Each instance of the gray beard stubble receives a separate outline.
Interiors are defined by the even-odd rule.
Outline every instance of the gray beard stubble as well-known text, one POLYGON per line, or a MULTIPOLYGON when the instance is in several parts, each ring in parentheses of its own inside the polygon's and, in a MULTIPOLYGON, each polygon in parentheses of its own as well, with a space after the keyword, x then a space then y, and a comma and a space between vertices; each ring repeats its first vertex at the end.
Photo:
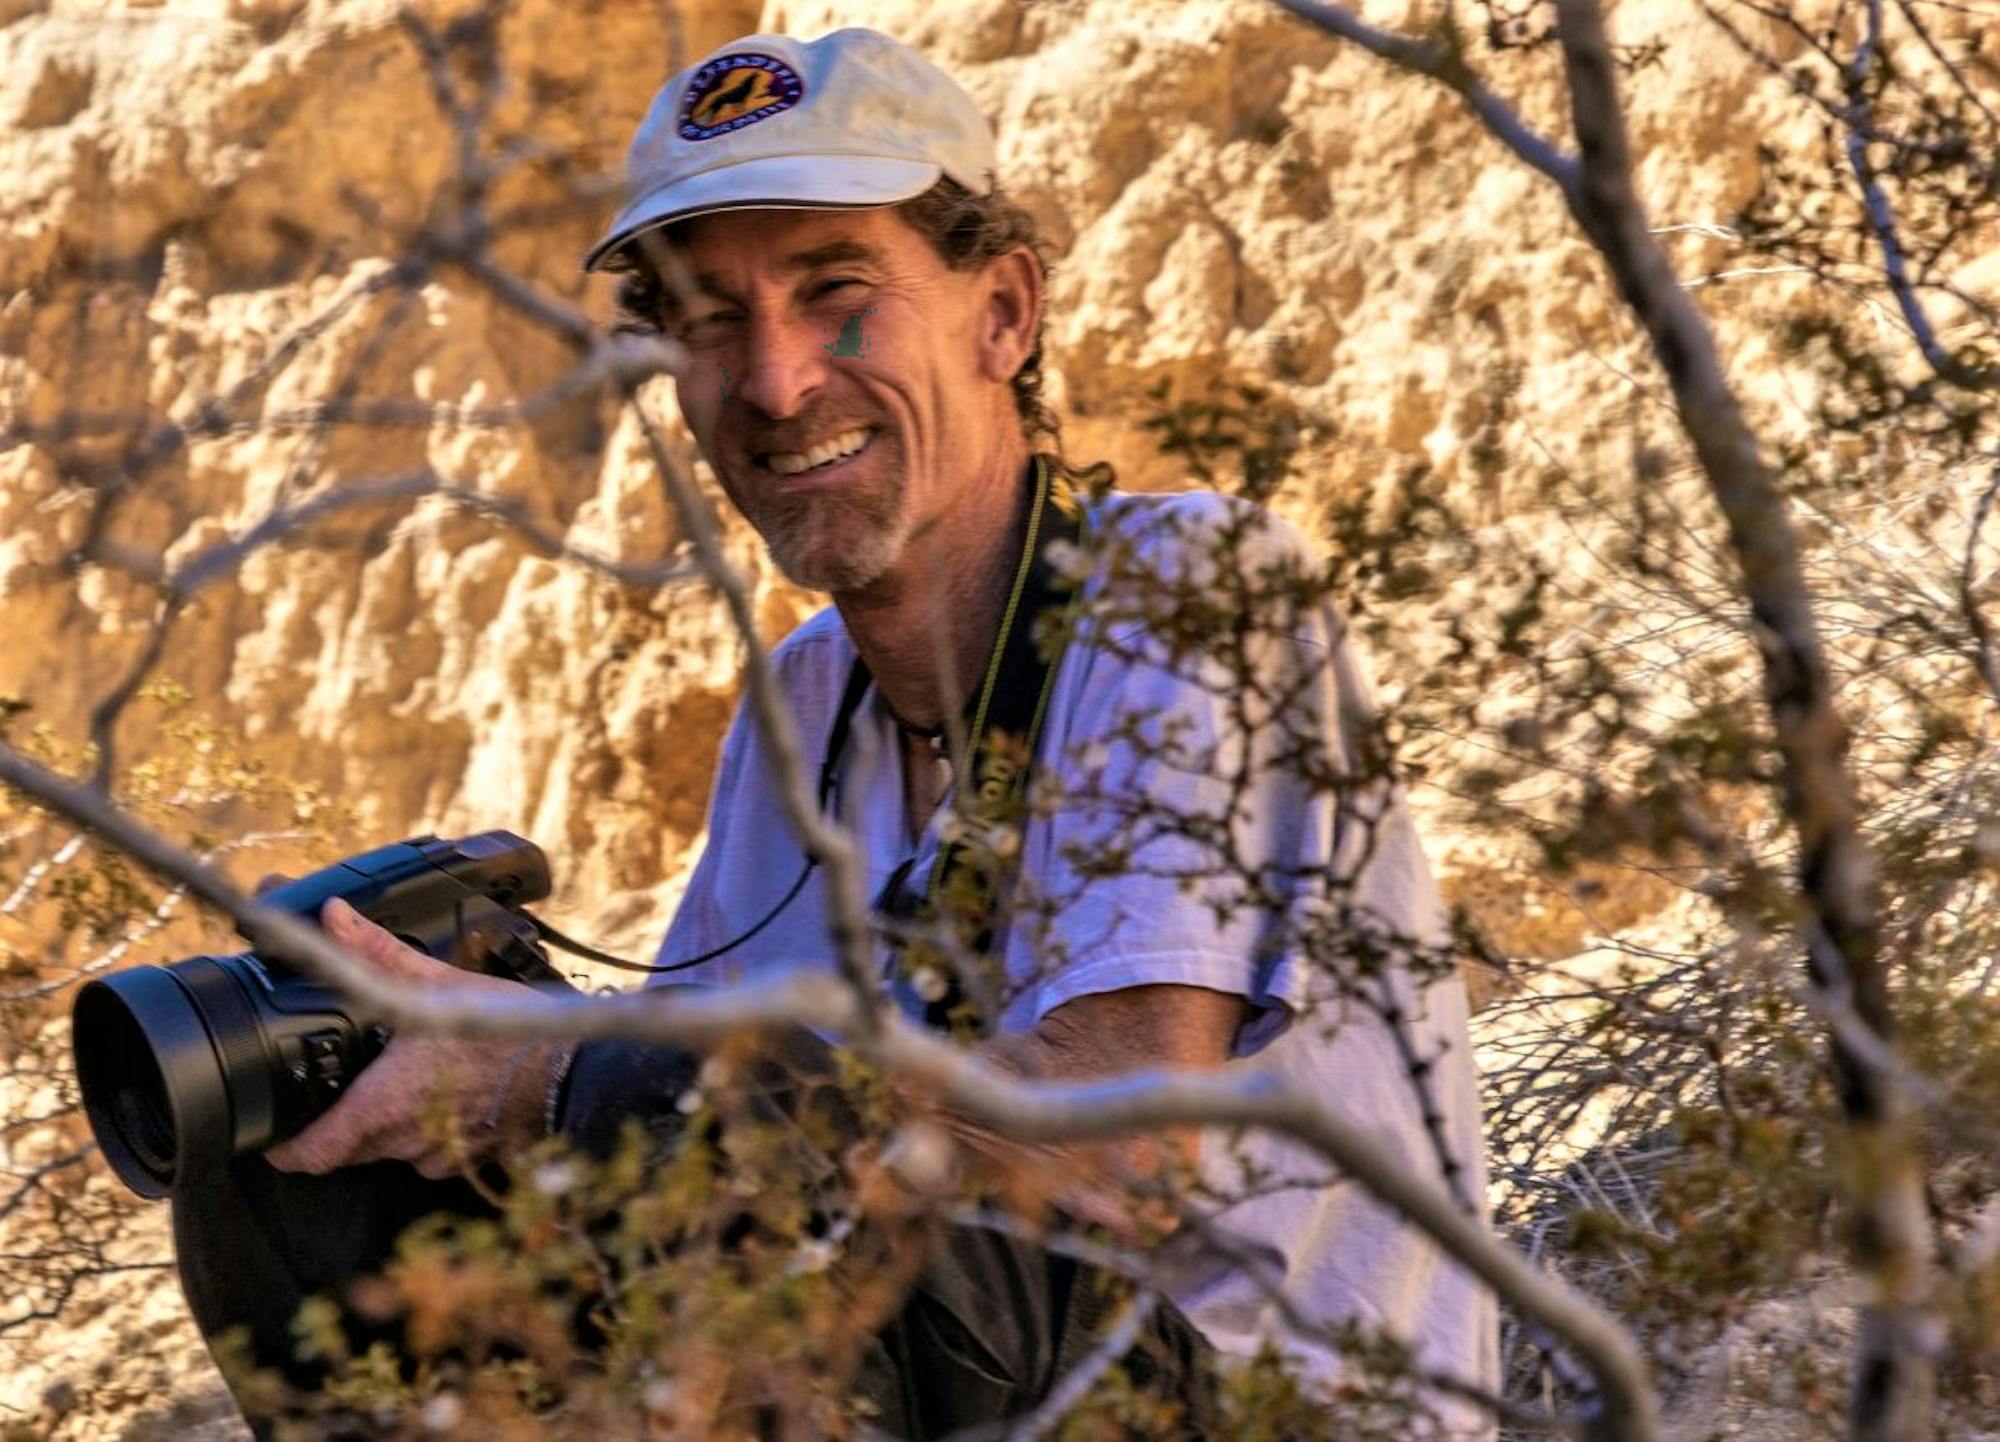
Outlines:
POLYGON ((781 496, 770 499, 752 519, 779 571, 795 584, 811 589, 836 593, 861 589, 879 579, 901 554, 909 529, 900 467, 894 467, 887 488, 857 496, 781 496), (826 533, 837 525, 839 533, 829 537, 826 533))

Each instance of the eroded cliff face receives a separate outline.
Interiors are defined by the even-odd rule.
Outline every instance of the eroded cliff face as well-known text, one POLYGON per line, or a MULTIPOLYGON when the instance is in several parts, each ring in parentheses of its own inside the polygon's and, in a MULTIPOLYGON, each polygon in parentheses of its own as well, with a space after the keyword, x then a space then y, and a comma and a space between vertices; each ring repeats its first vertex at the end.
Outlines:
MULTIPOLYGON (((68 743, 143 648, 159 598, 117 570, 67 567, 104 487, 121 487, 102 537, 127 554, 180 560, 252 527, 278 502, 320 485, 377 485, 425 471, 506 501, 551 538, 618 562, 658 561, 680 541, 633 418, 598 392, 559 387, 576 353, 526 302, 453 267, 446 217, 467 171, 423 54, 423 36, 466 38, 480 13, 458 0, 419 0, 414 28, 385 0, 0 1, 0 424, 38 437, 0 447, 0 682, 68 743), (530 415, 487 426, 474 413, 532 396, 530 415), (334 423, 328 404, 372 417, 334 423)), ((1131 486, 1172 487, 1183 479, 1142 428, 1154 386, 1196 398, 1223 381, 1264 385, 1318 427, 1290 507, 1301 518, 1424 464, 1494 522, 1532 510, 1547 467, 1629 466, 1634 342, 1609 286, 1547 182, 1505 154, 1454 100, 1251 0, 719 0, 516 0, 494 30, 492 103, 472 128, 489 175, 494 261, 533 292, 608 321, 613 287, 576 264, 611 208, 625 139, 669 71, 738 32, 873 25, 922 46, 966 84, 999 128, 1005 180, 1043 220, 1062 257, 1049 304, 1053 383, 1072 457, 1111 459, 1131 486), (1543 456, 1545 462, 1495 471, 1481 455, 1543 456)), ((339 513, 206 586, 176 617, 155 669, 248 737, 274 770, 353 801, 363 836, 509 826, 552 853, 564 912, 612 944, 641 949, 656 932, 695 844, 741 650, 705 588, 624 588, 456 505, 402 500, 339 513)), ((1757 141, 1799 121, 1778 92, 1683 0, 1623 0, 1612 12, 1623 45, 1663 48, 1627 76, 1644 192, 1686 278, 1728 268, 1727 222, 1757 182, 1757 141)), ((1800 426, 1811 399, 1777 361, 1776 321, 1806 290, 1773 278, 1706 290, 1735 363, 1774 426, 1800 426)), ((1558 955, 1582 941, 1579 921, 1540 911, 1473 846, 1434 836, 1461 895, 1485 905, 1514 945, 1558 955)), ((1564 134, 1554 57, 1541 50, 1492 58, 1491 80, 1546 132, 1564 134)), ((772 577, 752 536, 729 535, 773 639, 816 604, 772 577)), ((1437 638, 1387 636, 1375 667, 1393 705, 1400 645, 1419 652, 1437 638)), ((1430 6, 1383 0, 1360 7, 1376 24, 1413 25, 1430 6)), ((457 58, 441 74, 461 95, 481 94, 479 67, 457 58)), ((144 757, 151 722, 136 712, 119 735, 127 759, 144 757)), ((1619 904, 1636 917, 1665 898, 1634 893, 1619 904)), ((646 403, 671 425, 664 387, 646 403)))
MULTIPOLYGON (((625 560, 658 559, 678 540, 633 424, 599 395, 547 395, 574 358, 561 336, 437 257, 461 167, 415 31, 388 4, 235 0, 154 6, 10 1, 4 12, 0 206, 12 238, 0 255, 0 420, 44 428, 68 413, 106 433, 12 446, 0 455, 0 685, 69 737, 142 644, 158 599, 115 571, 62 569, 107 478, 138 472, 105 526, 118 546, 175 560, 250 526, 304 485, 376 483, 422 469, 509 500, 567 543, 625 560), (405 424, 323 424, 314 407, 418 403, 405 424), (484 428, 450 412, 541 396, 530 421, 484 428), (218 411, 229 421, 183 443, 164 430, 218 411), (410 266, 427 268, 414 292, 392 282, 410 266)), ((1323 425, 1298 512, 1425 462, 1501 509, 1532 496, 1532 474, 1483 474, 1466 459, 1495 431, 1587 466, 1618 431, 1628 345, 1608 290, 1545 181, 1513 161, 1449 98, 1256 3, 736 3, 663 8, 647 0, 572 5, 523 0, 497 24, 494 101, 476 126, 501 227, 493 258, 540 293, 607 318, 611 285, 581 277, 576 260, 604 217, 626 136, 670 64, 747 29, 874 25, 919 43, 964 80, 999 128, 1006 180, 1042 218, 1063 257, 1050 301, 1053 384, 1073 456, 1112 459, 1131 485, 1180 483, 1141 426, 1157 383, 1194 397, 1219 380, 1261 383, 1323 425)), ((694 837, 739 655, 711 596, 685 587, 638 593, 554 559, 462 508, 404 502, 341 514, 206 589, 177 617, 157 668, 253 737, 274 768, 355 800, 371 834, 508 825, 554 854, 566 905, 637 943, 694 837)), ((1631 86, 1648 196, 1664 222, 1724 221, 1752 186, 1769 91, 1689 7, 1661 0, 1618 8, 1621 40, 1668 43, 1631 86)), ((1559 129, 1551 57, 1503 57, 1494 78, 1539 124, 1559 129)), ((769 578, 752 539, 737 534, 772 634, 813 604, 769 578)), ((1676 242, 1690 274, 1719 262, 1721 241, 1691 234, 1676 242)), ((436 37, 478 16, 462 3, 417 7, 436 37)), ((1735 305, 1748 323, 1786 297, 1767 287, 1735 305)), ((447 66, 462 94, 480 93, 476 64, 447 66)), ((147 722, 136 716, 120 736, 142 755, 147 722)), ((1404 24, 1408 6, 1376 4, 1370 19, 1404 24)))
MULTIPOLYGON (((328 401, 495 406, 542 391, 569 369, 575 353, 549 330, 448 269, 403 288, 393 267, 424 264, 424 231, 452 212, 457 133, 430 86, 421 38, 389 5, 16 6, 0 39, 9 76, 4 207, 15 237, 0 260, 7 420, 40 426, 67 412, 145 422, 77 443, 15 447, 0 462, 0 598, 9 627, 0 680, 66 734, 129 660, 155 615, 156 597, 117 574, 50 571, 79 538, 93 466, 144 473, 108 529, 123 543, 176 560, 247 526, 300 484, 366 484, 424 469, 512 501, 553 535, 614 557, 663 555, 675 539, 631 428, 600 400, 556 400, 523 425, 316 425, 310 412, 328 401), (227 409, 229 424, 144 467, 129 463, 143 431, 197 419, 206 405, 227 409)), ((689 593, 634 594, 553 563, 465 512, 403 504, 347 515, 290 550, 263 552, 178 618, 158 667, 249 734, 275 769, 359 802, 367 834, 507 825, 561 856, 562 885, 590 903, 656 884, 700 825, 706 771, 730 700, 736 653, 710 608, 689 593)), ((520 8, 501 23, 491 55, 495 103, 479 124, 484 155, 513 140, 546 154, 496 177, 489 203, 502 220, 494 261, 555 298, 589 302, 576 262, 600 217, 558 172, 568 164, 588 175, 615 162, 671 48, 655 5, 520 8), (554 216, 509 223, 507 212, 538 206, 554 216)), ((693 12, 678 24, 682 46, 706 48, 754 23, 754 6, 693 12)), ((422 16, 440 45, 473 13, 442 6, 422 16)), ((472 96, 485 80, 457 45, 446 78, 472 96)), ((149 740, 140 717, 122 738, 137 756, 149 740)))

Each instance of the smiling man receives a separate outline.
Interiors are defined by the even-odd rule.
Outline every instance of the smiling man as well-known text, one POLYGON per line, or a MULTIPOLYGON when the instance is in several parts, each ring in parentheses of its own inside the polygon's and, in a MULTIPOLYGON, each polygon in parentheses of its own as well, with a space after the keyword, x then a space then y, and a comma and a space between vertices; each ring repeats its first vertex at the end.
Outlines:
MULTIPOLYGON (((819 763, 819 803, 851 830, 875 906, 871 948, 885 995, 915 1019, 965 1032, 997 1063, 1033 1077, 1082 1081, 1152 1068, 1258 1067, 1371 1129, 1385 1159, 1482 1208, 1483 1162, 1464 1001, 1408 810, 1380 762, 1367 689, 1303 542, 1259 509, 1213 496, 1079 496, 1041 392, 1046 260, 1033 218, 997 187, 994 139, 969 94, 911 48, 852 28, 809 43, 769 34, 738 39, 666 84, 633 141, 627 203, 585 264, 620 271, 622 324, 666 333, 686 349, 676 395, 703 457, 785 575, 833 602, 777 647, 772 664, 797 734, 819 763), (1052 608, 1074 619, 1055 648, 1034 622, 1052 608)), ((1497 1384, 1492 1298, 1424 1239, 1309 1152, 1270 1135, 1180 1132, 1050 1158, 962 1127, 969 1144, 1071 1212, 1117 1225, 1131 1185, 1184 1227, 1156 1280, 1170 1293, 1126 1355, 1132 1377, 1196 1419, 1211 1418, 1210 1348, 1242 1359, 1274 1344, 1333 1396, 1353 1348, 1391 1339, 1426 1373, 1489 1391, 1497 1384)), ((283 1171, 321 1173, 395 1159, 442 1177, 453 1161, 419 1119, 440 1075, 455 1075, 464 1129, 496 1152, 557 1125, 586 1145, 604 1146, 624 1116, 672 1116, 692 1059, 608 1042, 566 1049, 399 1035, 338 1107, 268 1157, 283 1171)), ((1095 1346, 1089 1270, 998 1232, 954 1230, 877 1350, 879 1415, 920 1437, 1026 1412, 1095 1346)), ((723 746, 704 853, 661 950, 656 983, 725 986, 835 965, 842 939, 824 871, 805 856, 755 711, 742 707, 723 746)), ((344 914, 327 924, 364 957, 417 983, 466 980, 344 914)), ((247 1304, 220 1275, 189 1290, 211 1331, 247 1304)), ((1426 1397, 1455 1438, 1490 1434, 1444 1392, 1426 1397)), ((256 1226, 251 1205, 208 1226, 256 1226)))
MULTIPOLYGON (((976 1017, 990 1054, 1032 1075, 1080 1080, 1153 1067, 1262 1066, 1374 1130, 1386 1155, 1482 1206, 1483 1157, 1464 1003, 1425 864, 1401 798, 1376 763, 1367 690, 1302 541, 1263 513, 1210 496, 1104 497, 1073 507, 1041 381, 1046 258, 1033 218, 999 189, 993 137, 969 95, 916 52, 872 31, 846 29, 809 44, 771 35, 734 41, 663 88, 630 150, 630 199, 588 261, 624 272, 624 322, 674 336, 689 354, 676 394, 704 458, 785 574, 834 602, 779 646, 773 661, 805 744, 817 747, 887 918, 954 916, 970 957, 939 966, 881 947, 884 985, 910 1013, 939 1024, 976 1017), (1051 534, 1087 554, 1072 639, 1058 658, 1022 659, 1035 576, 1065 565, 1051 534), (982 743, 997 730, 1034 771, 1036 806, 998 859, 964 857, 990 777, 1004 775, 1018 804, 1029 788, 982 743), (712 122, 707 96, 735 91, 748 72, 775 101, 712 122)), ((1429 1369, 1487 1389, 1497 1383, 1492 1299, 1419 1237, 1304 1151, 1275 1139, 1183 1133, 1098 1154, 1114 1174, 1157 1178, 1167 1158, 1199 1168, 1196 1213, 1229 1244, 1169 1283, 1200 1336, 1239 1356, 1271 1339, 1324 1382, 1341 1374, 1340 1328, 1391 1335, 1429 1369)), ((772 861, 797 851, 754 714, 739 713, 718 772, 707 848, 659 957, 667 980, 724 985, 833 961, 824 878, 772 861)), ((995 1306, 963 1323, 996 1336, 1027 1323, 995 1306)), ((1438 1402, 1456 1436, 1485 1436, 1489 1421, 1438 1402)))

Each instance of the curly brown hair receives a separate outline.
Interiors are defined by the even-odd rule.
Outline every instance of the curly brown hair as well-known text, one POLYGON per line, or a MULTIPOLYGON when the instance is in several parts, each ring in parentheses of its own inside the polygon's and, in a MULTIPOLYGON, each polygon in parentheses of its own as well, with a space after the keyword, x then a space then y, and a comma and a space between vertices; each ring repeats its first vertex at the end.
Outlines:
MULTIPOLYGON (((896 207, 904 219, 925 238, 944 264, 953 271, 970 272, 1017 247, 1026 248, 1033 257, 1045 286, 1051 270, 1050 248, 1032 214, 997 187, 981 195, 946 177, 928 190, 896 207)), ((601 269, 621 275, 616 298, 618 330, 659 334, 672 307, 670 292, 651 251, 672 232, 665 236, 656 231, 636 238, 605 257, 601 269)), ((1044 398, 1044 321, 1039 321, 1030 352, 1010 383, 1025 438, 1060 445, 1060 421, 1044 398)))

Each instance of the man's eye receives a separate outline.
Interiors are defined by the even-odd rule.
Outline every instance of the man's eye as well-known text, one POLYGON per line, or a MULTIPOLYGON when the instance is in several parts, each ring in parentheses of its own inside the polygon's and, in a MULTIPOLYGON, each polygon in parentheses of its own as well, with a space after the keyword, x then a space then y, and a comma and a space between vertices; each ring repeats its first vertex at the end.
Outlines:
POLYGON ((731 310, 718 310, 691 315, 683 319, 679 327, 680 337, 684 342, 695 343, 720 338, 740 317, 739 313, 731 310))
POLYGON ((812 293, 814 299, 830 297, 863 286, 864 282, 856 278, 842 277, 824 281, 815 287, 812 293))

